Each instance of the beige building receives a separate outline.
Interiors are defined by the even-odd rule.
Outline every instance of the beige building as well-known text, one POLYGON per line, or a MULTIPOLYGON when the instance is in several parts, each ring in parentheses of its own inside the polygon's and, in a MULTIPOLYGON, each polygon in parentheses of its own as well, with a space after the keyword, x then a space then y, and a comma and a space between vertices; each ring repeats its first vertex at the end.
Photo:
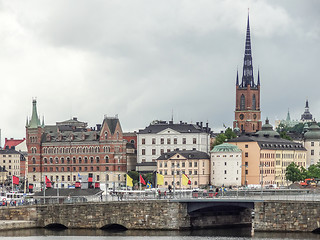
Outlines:
POLYGON ((0 150, 0 166, 2 170, 0 178, 0 183, 4 182, 7 178, 11 181, 12 176, 15 176, 20 177, 20 160, 22 155, 18 152, 13 149, 2 149, 4 150, 0 150))
POLYGON ((167 189, 170 184, 173 188, 175 186, 176 189, 199 188, 208 186, 210 182, 210 159, 207 153, 195 150, 191 150, 179 151, 179 150, 162 154, 157 160, 157 172, 164 176, 164 185, 167 189), (186 174, 191 181, 191 186, 183 186, 181 183, 183 174, 186 174))
POLYGON ((260 184, 267 185, 274 184, 272 185, 282 186, 288 184, 285 177, 286 172, 286 168, 290 163, 294 162, 296 165, 306 167, 306 150, 302 144, 280 138, 279 134, 273 130, 272 125, 270 125, 268 119, 262 127, 262 130, 254 134, 243 135, 237 138, 229 140, 229 143, 236 145, 242 150, 242 165, 247 166, 242 171, 242 184, 244 184, 244 179, 246 178, 248 184, 252 184, 256 185, 260 184))

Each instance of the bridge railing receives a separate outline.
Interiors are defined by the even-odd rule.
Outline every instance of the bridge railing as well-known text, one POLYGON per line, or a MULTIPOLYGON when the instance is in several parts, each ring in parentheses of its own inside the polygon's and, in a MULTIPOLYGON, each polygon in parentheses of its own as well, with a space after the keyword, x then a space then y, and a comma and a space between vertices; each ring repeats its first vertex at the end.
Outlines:
POLYGON ((31 199, 24 201, 24 205, 39 204, 66 204, 84 202, 95 202, 118 201, 130 201, 153 200, 188 199, 216 199, 259 200, 274 200, 297 201, 320 201, 320 192, 315 189, 304 189, 298 190, 286 189, 280 190, 277 189, 273 190, 231 190, 219 191, 215 197, 215 192, 202 190, 194 191, 190 190, 186 191, 164 192, 150 191, 127 191, 109 192, 105 195, 99 196, 67 197, 49 197, 37 199, 31 199))

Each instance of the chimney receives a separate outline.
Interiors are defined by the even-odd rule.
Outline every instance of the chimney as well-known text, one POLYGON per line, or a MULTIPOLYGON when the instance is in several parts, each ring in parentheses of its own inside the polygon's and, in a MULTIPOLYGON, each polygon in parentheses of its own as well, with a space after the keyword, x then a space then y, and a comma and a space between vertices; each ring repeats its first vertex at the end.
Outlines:
POLYGON ((96 124, 97 131, 100 131, 101 129, 101 124, 96 124))

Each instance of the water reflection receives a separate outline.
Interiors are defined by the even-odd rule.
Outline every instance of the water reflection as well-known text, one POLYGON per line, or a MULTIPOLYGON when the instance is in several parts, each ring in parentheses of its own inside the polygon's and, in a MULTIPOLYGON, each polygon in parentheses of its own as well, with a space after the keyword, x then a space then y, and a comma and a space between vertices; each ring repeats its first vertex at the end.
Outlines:
POLYGON ((18 237, 23 239, 26 237, 34 236, 34 239, 49 239, 44 236, 52 236, 52 239, 57 239, 54 237, 69 236, 79 236, 78 240, 85 239, 88 237, 99 237, 96 239, 105 239, 105 237, 121 237, 121 239, 132 239, 133 236, 137 239, 141 239, 147 236, 156 239, 160 237, 164 239, 174 239, 178 240, 183 239, 238 239, 240 238, 244 240, 249 239, 279 240, 288 239, 320 239, 320 235, 311 233, 283 233, 261 232, 257 232, 251 237, 251 228, 239 228, 217 229, 186 231, 147 231, 133 230, 113 232, 97 229, 99 230, 75 229, 67 229, 60 231, 55 231, 55 230, 39 228, 40 229, 31 229, 8 231, 0 231, 0 237, 8 237, 13 239, 18 237), (99 238, 100 236, 104 238, 99 238))

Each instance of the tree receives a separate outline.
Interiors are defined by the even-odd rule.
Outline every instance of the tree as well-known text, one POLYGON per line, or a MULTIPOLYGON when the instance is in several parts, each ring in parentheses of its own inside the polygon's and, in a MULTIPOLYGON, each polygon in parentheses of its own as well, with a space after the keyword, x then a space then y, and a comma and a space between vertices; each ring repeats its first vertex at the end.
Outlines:
POLYGON ((284 139, 292 141, 292 138, 286 134, 288 133, 284 131, 282 131, 280 132, 280 136, 283 140, 284 139))
POLYGON ((313 165, 312 165, 309 167, 307 172, 308 172, 306 179, 307 178, 320 178, 320 163, 318 162, 317 164, 313 165))
POLYGON ((237 136, 229 126, 225 131, 224 133, 221 133, 216 136, 215 140, 212 145, 211 148, 212 148, 217 145, 219 145, 223 143, 228 139, 231 139, 237 137, 237 136))
POLYGON ((287 165, 286 172, 286 179, 294 183, 295 182, 303 180, 304 178, 302 173, 298 166, 294 163, 291 163, 288 167, 287 165))

